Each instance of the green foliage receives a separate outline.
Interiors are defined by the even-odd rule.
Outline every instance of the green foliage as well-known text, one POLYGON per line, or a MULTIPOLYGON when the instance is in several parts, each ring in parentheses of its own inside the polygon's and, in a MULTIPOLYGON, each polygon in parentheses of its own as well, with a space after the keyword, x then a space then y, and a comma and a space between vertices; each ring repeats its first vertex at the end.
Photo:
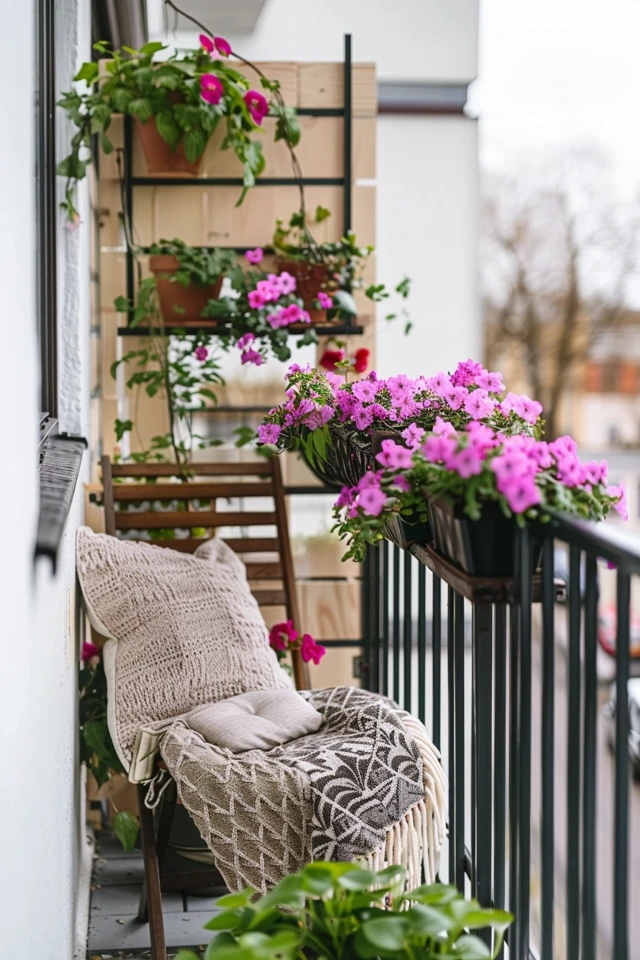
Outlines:
POLYGON ((169 278, 186 288, 192 283, 198 287, 212 286, 221 276, 238 277, 242 274, 235 252, 227 248, 194 247, 177 238, 170 240, 161 239, 157 244, 153 244, 149 249, 150 255, 173 255, 178 261, 178 270, 169 278))
POLYGON ((80 758, 94 775, 98 785, 105 783, 112 772, 125 773, 108 731, 106 706, 107 700, 107 684, 101 657, 96 667, 83 666, 79 673, 79 690, 80 758))
MULTIPOLYGON (((483 960, 497 956, 502 946, 504 935, 513 918, 505 911, 483 908, 474 900, 466 900, 454 887, 438 884, 426 885, 405 893, 406 871, 401 866, 393 866, 376 873, 350 863, 316 862, 285 878, 269 893, 256 901, 252 890, 228 895, 217 902, 224 909, 205 926, 216 932, 204 955, 204 960, 297 960, 312 956, 330 960, 452 960, 483 960), (492 930, 493 949, 471 931, 492 930)), ((175 960, 200 960, 197 954, 190 951, 180 951, 175 960)))
POLYGON ((120 841, 125 852, 130 852, 134 849, 139 829, 137 820, 135 816, 129 812, 123 811, 117 813, 114 819, 113 826, 114 830, 120 841))
MULTIPOLYGON (((74 78, 74 83, 83 83, 84 87, 63 93, 59 103, 77 129, 72 137, 70 154, 59 163, 58 173, 68 179, 63 206, 72 222, 79 217, 75 208, 75 186, 85 175, 91 156, 91 136, 97 134, 106 153, 114 148, 106 135, 115 114, 122 113, 134 117, 142 123, 155 122, 159 135, 174 151, 181 142, 188 160, 195 161, 201 157, 219 122, 223 119, 226 129, 221 149, 232 149, 243 165, 243 189, 240 201, 264 169, 263 146, 253 138, 259 130, 243 98, 251 86, 249 80, 226 60, 212 57, 202 48, 158 59, 167 48, 159 42, 146 43, 139 51, 126 47, 112 51, 104 40, 93 45, 102 58, 107 58, 104 75, 100 77, 98 64, 93 61, 84 63, 74 78), (222 83, 222 95, 218 104, 212 105, 201 99, 200 77, 205 74, 214 74, 222 83)), ((263 78, 263 86, 273 93, 272 110, 276 117, 275 140, 284 139, 291 149, 299 141, 300 131, 295 110, 285 105, 276 83, 263 78)))

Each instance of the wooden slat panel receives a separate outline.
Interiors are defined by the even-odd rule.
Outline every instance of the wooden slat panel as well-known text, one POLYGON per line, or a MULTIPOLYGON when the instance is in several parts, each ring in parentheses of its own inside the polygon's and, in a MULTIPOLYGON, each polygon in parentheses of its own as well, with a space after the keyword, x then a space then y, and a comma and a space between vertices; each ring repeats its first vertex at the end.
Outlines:
POLYGON ((284 590, 252 590, 253 595, 260 606, 269 606, 267 607, 284 606, 286 603, 286 594, 284 590))
POLYGON ((283 579, 283 572, 281 564, 277 563, 261 563, 254 562, 245 564, 247 573, 247 577, 249 581, 266 580, 272 579, 275 580, 283 579))
MULTIPOLYGON (((309 62, 299 64, 300 100, 299 107, 304 108, 342 108, 344 101, 344 75, 342 62, 309 62)), ((357 63, 352 66, 352 107, 354 116, 375 116, 377 112, 377 93, 375 64, 357 63)))
POLYGON ((218 513, 210 511, 189 512, 185 511, 162 511, 122 512, 118 511, 115 515, 116 528, 121 530, 130 529, 189 529, 197 527, 210 527, 276 525, 276 514, 269 512, 230 512, 218 513))
MULTIPOLYGON (((236 476, 245 475, 266 476, 271 474, 272 470, 270 463, 264 460, 252 462, 201 463, 192 464, 190 468, 195 476, 236 476)), ((180 476, 182 470, 175 464, 168 463, 150 464, 132 464, 112 464, 112 476, 117 477, 141 477, 180 476)))
POLYGON ((240 481, 216 483, 198 482, 155 484, 118 484, 114 486, 113 495, 116 501, 149 501, 208 499, 242 497, 264 497, 272 496, 273 488, 269 480, 253 483, 240 481))
POLYGON ((265 553, 279 553, 280 547, 278 538, 256 538, 225 538, 225 542, 235 552, 240 554, 265 553))

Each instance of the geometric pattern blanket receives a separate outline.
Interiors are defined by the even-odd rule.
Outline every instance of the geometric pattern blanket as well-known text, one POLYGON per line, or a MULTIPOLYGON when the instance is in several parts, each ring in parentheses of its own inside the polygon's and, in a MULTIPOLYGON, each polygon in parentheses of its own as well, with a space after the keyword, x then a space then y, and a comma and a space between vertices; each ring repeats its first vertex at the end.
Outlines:
POLYGON ((251 750, 238 755, 208 743, 179 718, 161 735, 160 752, 177 785, 180 799, 194 820, 230 891, 250 886, 264 892, 285 876, 313 860, 352 861, 362 859, 375 869, 398 862, 407 868, 411 885, 435 881, 439 853, 446 829, 446 782, 438 754, 420 722, 383 697, 350 687, 300 692, 324 718, 324 725, 316 732, 265 751, 251 750))

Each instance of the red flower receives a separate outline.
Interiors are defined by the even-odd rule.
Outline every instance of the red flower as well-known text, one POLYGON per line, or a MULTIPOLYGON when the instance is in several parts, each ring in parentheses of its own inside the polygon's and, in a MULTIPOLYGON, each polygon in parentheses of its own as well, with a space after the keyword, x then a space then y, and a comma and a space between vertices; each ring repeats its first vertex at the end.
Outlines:
POLYGON ((258 91, 250 90, 245 93, 243 98, 248 109, 254 121, 257 125, 261 125, 264 118, 268 113, 269 107, 268 102, 264 96, 258 91))
POLYGON ((315 641, 308 633, 302 636, 301 647, 301 656, 304 662, 308 662, 313 661, 317 666, 326 652, 326 648, 315 641))
POLYGON ((332 372, 335 370, 336 364, 344 360, 345 354, 343 350, 336 350, 326 349, 320 359, 319 365, 325 369, 332 372))
POLYGON ((363 373, 367 370, 369 361, 370 351, 365 348, 360 348, 355 353, 353 361, 353 367, 355 372, 359 373, 363 373))

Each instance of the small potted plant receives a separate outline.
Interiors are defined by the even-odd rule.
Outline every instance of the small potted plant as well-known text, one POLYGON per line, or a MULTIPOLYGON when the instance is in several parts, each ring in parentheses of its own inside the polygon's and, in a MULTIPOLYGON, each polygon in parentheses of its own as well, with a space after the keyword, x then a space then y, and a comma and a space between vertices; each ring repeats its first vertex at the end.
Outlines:
POLYGON ((222 37, 209 37, 203 34, 198 49, 166 56, 167 47, 159 42, 148 42, 140 50, 124 49, 110 50, 108 43, 101 41, 93 46, 106 61, 104 74, 96 61, 84 62, 73 81, 85 83, 85 88, 64 92, 59 103, 77 128, 71 142, 71 153, 59 163, 58 173, 67 179, 64 206, 71 221, 78 222, 75 206, 75 184, 84 177, 91 155, 91 137, 97 135, 104 153, 111 153, 114 147, 107 133, 115 114, 124 114, 135 118, 149 172, 196 177, 205 147, 222 119, 226 131, 220 149, 232 149, 242 164, 244 186, 240 201, 264 169, 262 146, 255 137, 268 113, 277 116, 275 139, 282 139, 292 148, 298 142, 300 133, 295 111, 284 105, 277 82, 271 81, 258 70, 263 88, 270 98, 255 90, 229 59, 233 54, 229 43, 222 37))
POLYGON ((236 256, 232 250, 221 248, 193 247, 178 239, 170 240, 161 240, 150 248, 149 266, 154 276, 164 324, 198 324, 209 300, 218 298, 224 277, 239 270, 236 256))
MULTIPOLYGON (((366 545, 381 539, 390 515, 413 509, 427 510, 437 551, 472 576, 498 577, 512 575, 516 525, 545 523, 558 511, 589 519, 602 520, 612 507, 626 518, 626 502, 623 488, 607 485, 607 466, 605 461, 582 463, 577 456, 575 440, 565 436, 549 443, 525 434, 507 436, 475 418, 461 430, 439 417, 432 431, 415 438, 411 448, 387 439, 377 457, 379 469, 368 472, 355 487, 344 487, 333 509, 340 535, 350 542, 346 557, 362 558, 366 545)), ((510 406, 512 402, 505 399, 501 403, 510 406)))
MULTIPOLYGON (((357 311, 351 292, 364 286, 362 276, 368 260, 375 249, 371 246, 359 246, 354 233, 350 232, 338 241, 317 243, 311 233, 310 226, 317 226, 331 215, 327 208, 317 206, 313 220, 309 222, 304 212, 293 213, 286 228, 282 220, 278 220, 271 244, 279 259, 279 267, 296 277, 298 291, 314 323, 323 323, 335 317, 337 309, 355 315, 357 311)), ((382 283, 365 288, 365 295, 374 302, 381 302, 392 295, 382 283)), ((406 299, 410 292, 410 279, 404 278, 394 289, 401 298, 406 299)), ((392 320, 396 318, 396 313, 388 313, 385 319, 392 320)), ((407 333, 411 325, 407 320, 407 333)))
MULTIPOLYGON (((502 910, 481 907, 476 900, 466 900, 455 887, 438 884, 425 885, 406 891, 406 870, 394 865, 375 873, 354 863, 315 862, 286 877, 271 891, 256 901, 253 889, 224 896, 217 902, 221 910, 205 927, 216 934, 206 950, 206 958, 225 960, 263 960, 268 957, 296 960, 302 957, 320 957, 326 960, 433 960, 447 957, 468 960, 486 960, 500 955, 505 933, 514 917, 502 910), (489 930, 492 949, 472 931, 489 930)), ((177 954, 176 960, 202 960, 198 954, 185 950, 177 954)))

